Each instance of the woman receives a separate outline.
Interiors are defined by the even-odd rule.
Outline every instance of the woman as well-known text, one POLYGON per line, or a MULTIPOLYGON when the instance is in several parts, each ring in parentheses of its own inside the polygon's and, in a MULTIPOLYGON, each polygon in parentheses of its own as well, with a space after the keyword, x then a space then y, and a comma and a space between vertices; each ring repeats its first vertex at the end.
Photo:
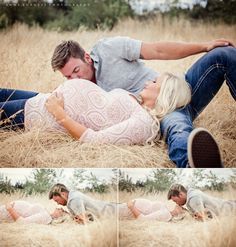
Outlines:
POLYGON ((184 80, 169 73, 165 73, 154 82, 148 82, 145 87, 140 93, 138 97, 135 96, 122 89, 117 89, 107 92, 100 88, 95 84, 86 80, 78 79, 69 80, 62 84, 51 94, 39 94, 27 100, 24 107, 24 125, 28 130, 37 126, 45 130, 59 130, 63 132, 67 132, 73 137, 83 142, 91 142, 121 144, 143 144, 154 140, 159 137, 160 123, 161 118, 177 108, 183 107, 190 102, 191 95, 190 88, 184 80))
POLYGON ((48 212, 42 205, 28 202, 26 201, 16 200, 16 201, 0 206, 0 222, 15 222, 15 221, 23 223, 30 223, 45 224, 49 224, 54 222, 55 221, 59 222, 59 219, 63 220, 68 214, 68 213, 61 208, 60 209, 56 209, 51 213, 48 212))
POLYGON ((165 222, 167 222, 173 219, 177 220, 178 219, 182 219, 185 215, 183 208, 177 205, 173 210, 169 210, 165 204, 161 202, 157 201, 151 201, 147 199, 140 198, 124 203, 120 204, 119 209, 119 215, 120 219, 134 219, 151 220, 155 220, 165 222))

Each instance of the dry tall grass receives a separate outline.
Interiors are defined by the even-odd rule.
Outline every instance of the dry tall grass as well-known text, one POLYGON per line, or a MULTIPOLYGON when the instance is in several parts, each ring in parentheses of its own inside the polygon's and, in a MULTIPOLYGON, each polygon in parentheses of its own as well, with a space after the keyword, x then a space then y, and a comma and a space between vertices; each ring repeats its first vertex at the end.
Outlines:
MULTIPOLYGON (((65 247, 113 247, 117 247, 117 223, 115 219, 101 219, 86 225, 80 225, 75 222, 66 222, 54 225, 27 224, 13 223, 4 223, 0 224, 0 245, 5 247, 20 246, 26 246, 65 247)), ((24 200, 44 205, 49 212, 53 211, 57 205, 53 202, 48 200, 47 195, 26 197, 21 195, 15 194, 11 196, 5 196, 0 193, 0 198, 1 204, 16 200, 24 200)), ((96 198, 114 202, 114 196, 117 193, 111 193, 101 196, 96 194, 90 195, 96 198)))
MULTIPOLYGON (((235 26, 200 24, 179 20, 171 23, 166 20, 157 19, 146 23, 130 20, 120 23, 113 31, 88 31, 80 30, 76 32, 59 33, 46 31, 39 28, 30 29, 22 25, 17 25, 13 28, 0 33, 0 87, 7 87, 45 92, 51 91, 64 80, 59 73, 53 73, 50 64, 50 59, 55 46, 62 40, 72 39, 77 40, 89 51, 97 40, 106 36, 126 35, 130 37, 147 41, 170 40, 181 41, 193 41, 197 42, 210 40, 221 37, 226 37, 236 42, 235 26)), ((155 146, 122 146, 81 144, 67 136, 53 133, 43 134, 36 131, 25 133, 6 132, 0 132, 0 167, 7 167, 175 167, 168 157, 166 145, 162 143, 155 146)), ((229 93, 225 85, 213 101, 201 115, 195 124, 207 128, 212 132, 219 144, 226 167, 236 167, 236 147, 235 143, 236 135, 236 106, 229 93)), ((161 72, 167 71, 182 72, 188 69, 200 55, 176 61, 148 61, 147 65, 161 72)))
MULTIPOLYGON (((143 247, 141 246, 151 247, 158 246, 163 247, 180 247, 184 246, 193 247, 231 247, 236 246, 236 237, 235 233, 236 225, 236 215, 232 215, 232 217, 222 217, 204 222, 198 222, 189 216, 185 217, 182 221, 174 222, 158 222, 154 220, 152 221, 130 220, 121 220, 119 223, 119 239, 120 247, 143 247)), ((156 195, 146 195, 139 192, 130 194, 124 193, 120 193, 120 202, 126 202, 132 199, 141 197, 153 200, 159 200, 166 203, 170 209, 174 209, 174 203, 166 200, 166 194, 161 193, 156 195)), ((216 192, 212 195, 226 199, 235 199, 235 191, 227 191, 229 192, 219 193, 216 192)))

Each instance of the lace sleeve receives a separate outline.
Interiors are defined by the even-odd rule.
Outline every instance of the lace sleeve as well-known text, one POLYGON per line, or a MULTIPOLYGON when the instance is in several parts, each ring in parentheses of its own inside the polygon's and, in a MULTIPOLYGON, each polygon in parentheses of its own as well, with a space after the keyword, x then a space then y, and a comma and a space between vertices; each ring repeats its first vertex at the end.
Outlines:
POLYGON ((138 217, 138 219, 151 220, 155 220, 162 221, 166 222, 171 220, 172 217, 169 211, 164 209, 162 209, 157 211, 156 211, 146 215, 142 214, 141 213, 138 217))
POLYGON ((50 215, 46 213, 39 213, 26 217, 19 217, 17 220, 17 222, 25 223, 27 224, 31 223, 44 224, 48 224, 50 223, 52 219, 50 215))
POLYGON ((143 144, 154 139, 157 136, 158 128, 151 116, 143 109, 142 110, 134 113, 130 118, 112 126, 105 129, 99 131, 95 131, 91 129, 87 129, 80 138, 81 142, 91 142, 109 144, 124 144, 128 145, 135 144, 143 144))

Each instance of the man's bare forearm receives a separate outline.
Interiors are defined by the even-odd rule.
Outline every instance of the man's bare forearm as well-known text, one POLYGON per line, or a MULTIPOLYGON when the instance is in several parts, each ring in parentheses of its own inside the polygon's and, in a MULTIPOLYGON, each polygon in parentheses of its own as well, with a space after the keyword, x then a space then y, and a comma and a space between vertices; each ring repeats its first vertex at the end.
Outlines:
POLYGON ((198 54, 203 52, 207 52, 217 47, 234 46, 232 42, 225 39, 217 39, 219 40, 215 40, 207 42, 200 42, 196 43, 190 42, 167 42, 169 41, 164 42, 164 41, 152 43, 142 43, 141 50, 141 55, 140 53, 141 58, 148 60, 172 60, 184 58, 193 55, 198 54))

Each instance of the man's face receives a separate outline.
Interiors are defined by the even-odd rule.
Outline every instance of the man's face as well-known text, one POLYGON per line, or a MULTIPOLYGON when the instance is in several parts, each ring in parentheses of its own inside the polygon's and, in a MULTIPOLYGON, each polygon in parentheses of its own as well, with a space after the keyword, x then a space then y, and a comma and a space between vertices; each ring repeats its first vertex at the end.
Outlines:
POLYGON ((56 197, 55 194, 52 198, 56 203, 57 201, 57 204, 65 206, 67 204, 67 200, 65 196, 63 194, 60 196, 57 195, 56 197))
POLYGON ((175 202, 177 205, 182 206, 186 203, 186 194, 182 192, 180 192, 178 196, 171 196, 171 200, 175 202))
POLYGON ((76 78, 90 80, 88 81, 93 81, 94 77, 94 71, 93 62, 89 55, 90 54, 85 53, 85 58, 84 56, 85 61, 82 60, 78 58, 71 57, 62 69, 58 70, 68 79, 72 79, 76 78))

